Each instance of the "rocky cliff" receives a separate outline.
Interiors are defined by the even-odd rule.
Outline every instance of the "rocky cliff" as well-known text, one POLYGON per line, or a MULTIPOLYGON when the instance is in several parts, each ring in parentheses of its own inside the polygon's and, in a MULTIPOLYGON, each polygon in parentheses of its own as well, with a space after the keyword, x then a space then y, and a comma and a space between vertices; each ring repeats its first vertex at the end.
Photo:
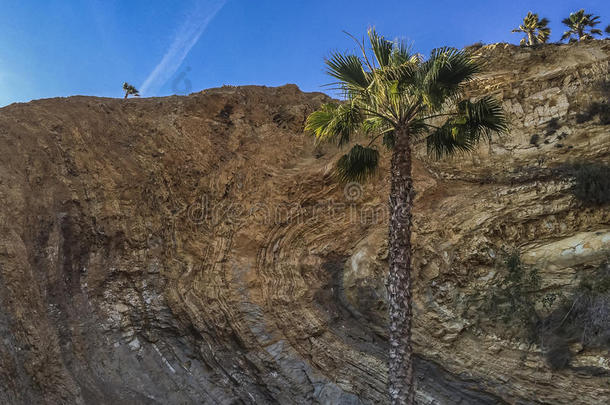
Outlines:
MULTIPOLYGON (((385 300, 387 171, 383 170, 368 184, 338 184, 331 170, 341 151, 331 146, 316 146, 302 130, 306 116, 328 98, 320 93, 304 93, 290 85, 277 88, 225 87, 182 97, 123 100, 82 97, 41 100, 0 109, 0 402, 7 404, 248 404, 283 403, 360 404, 385 403, 385 300)), ((416 163, 415 264, 415 334, 418 398, 420 404, 604 404, 610 397, 610 361, 607 348, 572 345, 569 365, 553 370, 545 359, 543 344, 528 342, 507 328, 486 323, 485 314, 465 308, 471 297, 492 288, 505 271, 496 260, 504 249, 519 249, 523 262, 539 271, 541 289, 569 294, 584 274, 600 265, 610 253, 610 210, 604 206, 585 206, 570 193, 573 180, 560 174, 562 166, 575 163, 610 163, 610 128, 607 110, 610 88, 610 40, 528 49, 498 43, 475 51, 488 62, 488 72, 468 89, 473 96, 489 92, 502 99, 511 123, 510 134, 469 155, 438 162, 421 157, 416 163)))

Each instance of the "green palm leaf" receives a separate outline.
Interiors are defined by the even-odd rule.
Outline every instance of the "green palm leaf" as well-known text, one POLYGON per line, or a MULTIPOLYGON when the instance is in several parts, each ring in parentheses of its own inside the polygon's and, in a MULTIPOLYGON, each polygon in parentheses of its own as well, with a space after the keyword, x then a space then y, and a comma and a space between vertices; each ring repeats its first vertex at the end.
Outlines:
POLYGON ((501 134, 506 132, 508 128, 502 108, 499 102, 490 96, 486 96, 479 100, 474 102, 466 100, 457 103, 457 114, 429 135, 426 140, 428 153, 437 158, 452 154, 458 151, 470 151, 483 139, 490 141, 493 133, 501 134))
POLYGON ((389 65, 392 54, 393 53, 394 45, 393 43, 378 35, 374 29, 369 29, 368 32, 369 39, 373 53, 380 67, 384 67, 389 65))
POLYGON ((490 96, 486 96, 477 101, 471 102, 468 100, 464 100, 458 103, 458 116, 466 118, 466 123, 472 131, 476 132, 484 136, 487 140, 491 140, 491 134, 496 133, 502 134, 506 132, 508 128, 501 104, 497 100, 490 96))
POLYGON ((336 104, 330 103, 324 105, 317 111, 309 115, 307 119, 305 129, 313 133, 317 141, 333 141, 340 145, 348 143, 351 137, 360 127, 363 118, 359 109, 351 103, 336 104))
POLYGON ((338 53, 333 53, 325 62, 327 66, 327 73, 338 80, 338 82, 333 84, 339 84, 339 88, 346 90, 359 90, 367 87, 370 83, 368 76, 363 67, 361 59, 354 55, 345 55, 338 53))
POLYGON ((416 54, 412 54, 409 46, 403 41, 396 41, 393 48, 391 56, 391 66, 397 67, 403 64, 412 65, 416 64, 421 61, 420 55, 416 54))
POLYGON ((341 181, 363 181, 374 173, 378 166, 379 156, 377 149, 366 147, 356 144, 351 149, 348 153, 342 156, 337 163, 337 174, 341 181))
POLYGON ((461 90, 461 86, 472 79, 475 75, 481 71, 481 65, 473 58, 464 51, 460 51, 454 48, 439 48, 432 51, 430 59, 422 65, 421 72, 423 76, 420 80, 422 88, 421 92, 424 99, 431 111, 436 111, 442 108, 447 98, 453 97, 461 90))
POLYGON ((428 154, 436 158, 441 158, 445 156, 454 154, 457 152, 463 152, 472 150, 475 146, 474 142, 470 139, 460 125, 455 122, 447 122, 427 136, 426 141, 428 154))

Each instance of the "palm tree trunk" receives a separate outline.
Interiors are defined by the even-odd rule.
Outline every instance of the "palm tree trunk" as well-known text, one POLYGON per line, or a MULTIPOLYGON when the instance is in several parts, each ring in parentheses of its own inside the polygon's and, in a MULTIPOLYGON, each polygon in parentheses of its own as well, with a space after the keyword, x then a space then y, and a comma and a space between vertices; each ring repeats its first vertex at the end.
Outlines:
POLYGON ((532 31, 528 31, 527 33, 528 39, 528 45, 533 46, 534 44, 533 33, 532 31))
POLYGON ((412 358, 411 327, 412 312, 411 291, 411 213, 413 202, 413 186, 411 172, 411 148, 408 130, 396 130, 395 146, 391 164, 391 187, 389 200, 390 210, 389 237, 389 277, 387 286, 389 302, 389 341, 390 345, 389 360, 389 391, 391 403, 395 405, 413 405, 415 393, 412 358))

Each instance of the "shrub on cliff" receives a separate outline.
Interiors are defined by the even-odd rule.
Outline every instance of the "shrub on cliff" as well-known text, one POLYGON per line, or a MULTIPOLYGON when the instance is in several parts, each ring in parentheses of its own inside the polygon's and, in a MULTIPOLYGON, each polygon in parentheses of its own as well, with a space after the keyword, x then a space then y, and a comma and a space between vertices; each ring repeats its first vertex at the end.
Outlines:
POLYGON ((488 316, 491 324, 496 325, 500 322, 518 336, 532 343, 536 341, 536 332, 535 328, 540 319, 536 310, 536 303, 541 302, 543 298, 540 292, 540 279, 537 269, 526 266, 521 262, 519 252, 515 250, 509 253, 503 253, 504 259, 498 264, 499 275, 495 283, 487 290, 480 294, 476 294, 471 297, 471 301, 481 300, 482 304, 479 310, 480 314, 474 314, 478 318, 488 316))
POLYGON ((560 369, 568 366, 572 353, 569 346, 576 344, 585 347, 597 348, 610 347, 610 266, 605 262, 596 270, 582 278, 578 286, 569 298, 564 296, 557 308, 541 320, 536 329, 541 347, 549 365, 555 369, 560 369))
MULTIPOLYGON (((591 121, 595 116, 599 117, 601 125, 610 125, 610 105, 606 102, 592 102, 585 111, 576 115, 576 122, 580 124, 586 122, 591 121)), ((602 86, 608 86, 605 82, 602 86)), ((602 87, 602 91, 606 91, 606 89, 602 87)))
POLYGON ((574 185, 572 190, 576 198, 588 205, 593 205, 598 206, 610 203, 610 166, 599 164, 582 164, 574 167, 574 185))
POLYGON ((485 45, 483 42, 480 41, 464 47, 464 50, 467 52, 474 52, 480 49, 485 45))
POLYGON ((610 268, 607 262, 582 277, 578 285, 572 290, 545 293, 541 289, 541 280, 537 270, 522 263, 518 252, 515 251, 507 255, 501 266, 499 276, 491 288, 470 297, 469 307, 476 302, 482 303, 477 310, 467 309, 468 313, 477 320, 482 327, 492 327, 496 332, 502 324, 511 337, 518 337, 531 344, 538 343, 548 364, 553 370, 568 367, 572 354, 572 345, 579 345, 583 348, 610 348, 610 268))

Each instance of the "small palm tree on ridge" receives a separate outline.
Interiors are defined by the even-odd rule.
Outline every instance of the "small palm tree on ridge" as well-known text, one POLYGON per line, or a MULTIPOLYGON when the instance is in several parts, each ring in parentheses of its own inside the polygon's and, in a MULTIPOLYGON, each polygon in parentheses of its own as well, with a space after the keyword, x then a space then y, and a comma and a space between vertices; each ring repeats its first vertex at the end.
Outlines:
POLYGON ((135 96, 139 96, 139 91, 132 85, 126 82, 124 82, 123 85, 123 90, 125 91, 125 95, 124 98, 127 99, 129 95, 135 96))
POLYGON ((523 23, 519 27, 512 30, 513 33, 521 32, 527 35, 521 40, 520 44, 524 46, 532 46, 544 43, 549 39, 551 31, 548 27, 549 20, 545 18, 539 19, 538 14, 533 13, 530 11, 524 18, 523 23))
POLYGON ((569 17, 562 20, 562 23, 568 27, 569 29, 565 31, 561 38, 562 41, 568 39, 572 41, 588 40, 593 39, 593 35, 602 35, 602 30, 593 28, 600 23, 599 18, 601 17, 585 13, 584 9, 580 9, 579 11, 571 13, 569 17))

